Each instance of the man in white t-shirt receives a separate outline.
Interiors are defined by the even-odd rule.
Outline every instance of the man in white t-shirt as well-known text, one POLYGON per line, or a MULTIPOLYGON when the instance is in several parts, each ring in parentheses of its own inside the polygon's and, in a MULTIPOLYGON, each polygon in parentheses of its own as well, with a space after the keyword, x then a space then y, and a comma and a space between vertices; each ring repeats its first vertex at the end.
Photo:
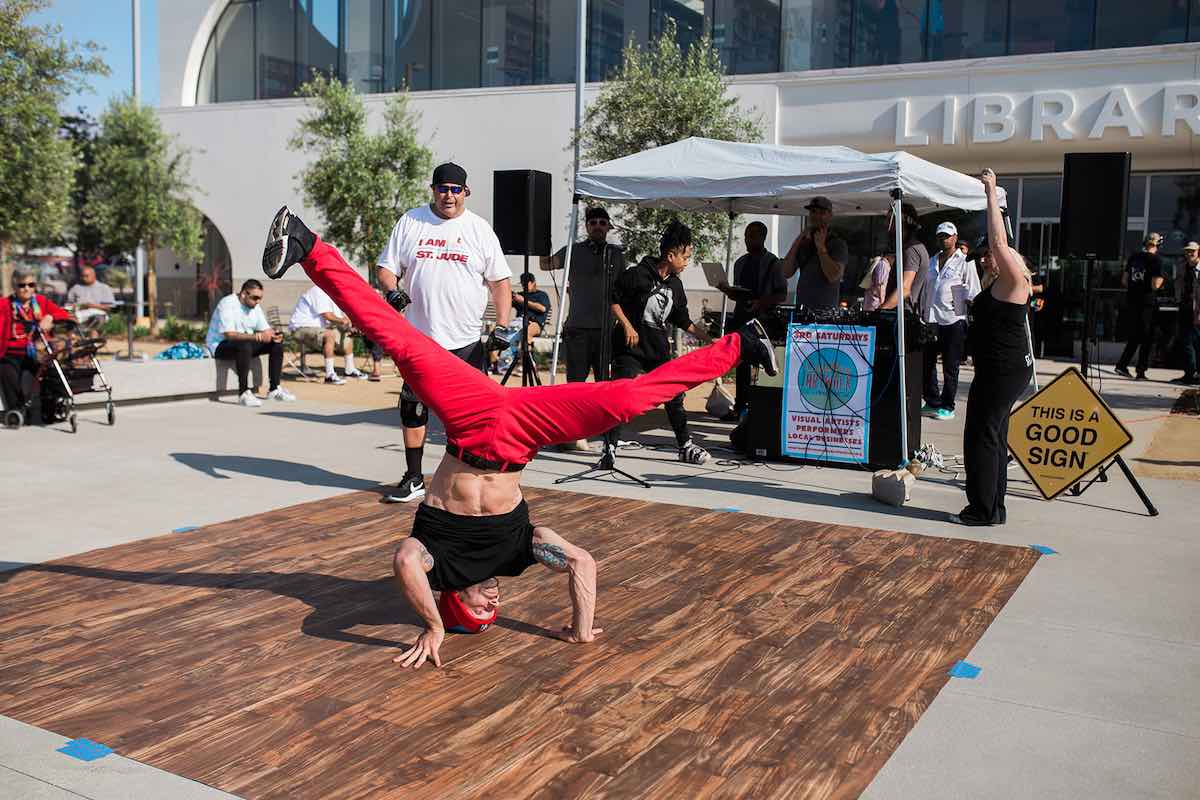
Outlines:
POLYGON ((337 376, 335 369, 335 349, 340 339, 344 348, 346 377, 366 379, 367 375, 357 370, 354 360, 354 342, 351 322, 321 288, 314 285, 300 297, 289 321, 289 329, 304 346, 321 350, 324 358, 325 384, 344 385, 345 380, 337 376))
MULTIPOLYGON (((480 337, 482 318, 490 294, 496 313, 497 327, 506 329, 511 311, 511 272, 496 234, 487 222, 464 206, 469 193, 466 170, 454 163, 444 163, 434 170, 431 183, 432 201, 401 216, 377 262, 377 276, 390 304, 402 311, 415 328, 464 361, 482 370, 486 360, 480 337)), ((428 410, 406 383, 399 399, 406 454, 406 473, 386 501, 408 502, 425 496, 422 462, 428 410)), ((508 347, 505 340, 497 349, 508 347)))
POLYGON ((92 329, 102 326, 107 322, 109 313, 115 304, 115 298, 110 287, 97 279, 95 268, 85 265, 79 269, 80 282, 70 288, 67 294, 67 303, 73 306, 74 316, 81 325, 92 329))
POLYGON ((271 328, 260 305, 263 298, 263 286, 257 279, 248 279, 237 294, 231 294, 221 299, 214 310, 206 336, 207 348, 214 359, 234 361, 238 380, 239 403, 244 406, 256 407, 263 405, 249 387, 248 382, 251 358, 267 353, 269 357, 269 399, 287 402, 294 401, 296 397, 279 385, 283 356, 282 335, 271 328))
POLYGON ((974 262, 970 262, 958 247, 958 232, 953 222, 943 222, 935 229, 939 251, 930 259, 927 276, 918 301, 924 321, 937 327, 937 343, 924 348, 924 401, 922 412, 925 416, 942 420, 954 419, 959 372, 967 337, 967 305, 981 290, 974 262), (939 389, 936 365, 941 356, 943 379, 939 389))

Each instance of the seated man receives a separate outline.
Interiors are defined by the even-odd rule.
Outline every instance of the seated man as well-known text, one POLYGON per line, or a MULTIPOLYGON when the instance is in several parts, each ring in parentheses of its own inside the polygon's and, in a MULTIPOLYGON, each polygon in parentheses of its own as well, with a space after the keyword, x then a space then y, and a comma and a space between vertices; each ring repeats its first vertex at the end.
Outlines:
POLYGON ((345 354, 345 376, 366 379, 367 375, 357 370, 354 360, 354 346, 351 322, 319 286, 312 286, 299 299, 289 321, 289 329, 304 346, 321 350, 324 360, 325 384, 344 385, 345 380, 337 376, 335 368, 335 351, 340 338, 345 354))
MULTIPOLYGON (((536 279, 532 273, 523 273, 520 277, 521 291, 512 293, 513 306, 519 316, 510 324, 513 330, 526 329, 529 352, 533 352, 532 344, 534 340, 542 331, 548 319, 550 304, 550 299, 547 293, 537 289, 536 279), (527 327, 524 320, 528 321, 527 327)), ((512 345, 506 357, 507 362, 520 357, 520 336, 513 336, 512 345)))
POLYGON ((395 659, 405 667, 419 667, 428 660, 440 666, 439 650, 447 630, 480 632, 494 621, 500 600, 497 576, 519 574, 536 562, 568 575, 573 620, 557 634, 568 642, 591 642, 600 630, 594 627, 596 567, 591 556, 547 527, 532 524, 520 487, 520 472, 542 446, 596 435, 728 370, 745 357, 776 375, 774 352, 759 322, 751 321, 743 329, 634 379, 513 388, 498 385, 477 369, 453 356, 400 317, 333 248, 307 229, 285 206, 272 221, 263 257, 264 272, 279 279, 292 264, 298 264, 348 314, 358 329, 389 352, 403 377, 444 424, 448 445, 414 520, 412 535, 399 544, 393 564, 398 587, 427 625, 414 645, 395 659))
POLYGON ((79 273, 80 281, 69 289, 67 295, 67 304, 74 307, 74 317, 84 329, 93 330, 100 328, 107 322, 109 313, 115 304, 115 298, 110 287, 97 279, 95 269, 90 266, 83 266, 79 273))
POLYGON ((287 402, 294 401, 296 397, 279 385, 283 358, 282 334, 274 331, 269 325, 260 305, 263 298, 263 286, 258 280, 248 279, 237 294, 231 294, 221 299, 214 310, 206 336, 206 346, 214 359, 234 361, 238 380, 239 404, 254 408, 262 405, 249 386, 250 359, 266 353, 269 357, 269 399, 287 402))

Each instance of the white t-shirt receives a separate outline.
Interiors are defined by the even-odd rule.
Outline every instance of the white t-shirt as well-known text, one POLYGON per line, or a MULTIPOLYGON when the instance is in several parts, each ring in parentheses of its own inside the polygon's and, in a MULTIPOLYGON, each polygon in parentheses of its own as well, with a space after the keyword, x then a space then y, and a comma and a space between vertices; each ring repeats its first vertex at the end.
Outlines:
POLYGON ((324 290, 318 286, 314 285, 301 296, 289 320, 289 331, 295 331, 301 328, 323 328, 330 327, 330 323, 320 315, 327 313, 340 317, 345 316, 324 290))
POLYGON ((396 224, 376 264, 403 277, 403 285, 413 301, 405 313, 410 323, 448 350, 458 349, 479 341, 482 318, 488 299, 487 282, 511 278, 512 274, 495 233, 487 222, 469 210, 452 220, 442 219, 426 204, 406 212, 396 224))
POLYGON ((260 303, 251 310, 242 304, 237 294, 230 294, 220 300, 214 310, 206 336, 206 345, 210 353, 215 356, 217 347, 225 339, 224 332, 253 333, 270 328, 260 303))

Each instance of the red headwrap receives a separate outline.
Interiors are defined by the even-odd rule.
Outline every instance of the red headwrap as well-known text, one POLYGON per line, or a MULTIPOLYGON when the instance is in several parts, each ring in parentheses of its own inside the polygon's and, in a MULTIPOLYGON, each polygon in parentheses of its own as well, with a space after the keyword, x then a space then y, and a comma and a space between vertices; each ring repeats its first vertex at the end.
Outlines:
POLYGON ((447 631, 462 633, 479 633, 485 631, 495 620, 497 615, 494 610, 487 619, 480 619, 473 615, 454 591, 442 591, 438 603, 438 608, 444 627, 447 631))

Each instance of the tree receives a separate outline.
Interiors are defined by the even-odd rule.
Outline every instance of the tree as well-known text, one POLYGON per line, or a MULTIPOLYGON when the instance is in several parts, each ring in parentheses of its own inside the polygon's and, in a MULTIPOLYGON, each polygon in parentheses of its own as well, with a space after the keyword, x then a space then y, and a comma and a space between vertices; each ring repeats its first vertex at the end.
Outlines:
MULTIPOLYGON (((763 135, 760 121, 740 109, 736 99, 727 95, 721 61, 707 34, 683 53, 677 43, 675 21, 669 18, 661 35, 645 51, 632 42, 624 50, 622 64, 602 87, 595 102, 587 109, 579 136, 585 166, 623 157, 694 136, 737 142, 760 141, 763 135)), ((622 239, 632 260, 647 254, 657 255, 659 237, 671 218, 678 218, 692 228, 696 253, 702 258, 723 251, 729 218, 721 214, 684 213, 667 210, 629 207, 618 212, 618 221, 625 229, 622 239)))
POLYGON ((147 254, 147 300, 151 330, 157 325, 156 255, 158 247, 168 247, 181 256, 200 259, 203 235, 201 215, 187 200, 192 189, 188 175, 188 152, 175 146, 152 109, 138 106, 130 96, 112 100, 100 121, 101 130, 94 143, 94 162, 91 168, 91 197, 86 220, 100 231, 106 244, 127 252, 144 244, 147 254))
POLYGON ((101 234, 98 228, 89 222, 87 214, 92 192, 92 170, 95 159, 95 142, 97 122, 81 109, 77 115, 63 116, 61 122, 61 134, 70 144, 74 154, 75 170, 73 186, 69 196, 68 218, 64 229, 54 244, 67 247, 74 252, 74 264, 77 269, 83 261, 105 254, 101 234))
POLYGON ((7 293, 10 274, 8 255, 14 243, 39 243, 56 240, 65 224, 76 160, 70 142, 60 136, 59 104, 69 93, 84 86, 87 76, 109 72, 97 55, 98 47, 90 42, 80 45, 60 41, 60 26, 33 26, 26 24, 28 16, 49 6, 49 0, 3 0, 0 4, 0 291, 7 293))
POLYGON ((362 99, 352 87, 317 73, 299 89, 299 94, 312 99, 311 113, 301 119, 289 147, 315 156, 297 178, 306 204, 318 211, 324 220, 322 236, 343 250, 351 262, 372 265, 384 247, 396 221, 404 212, 427 201, 432 155, 417 139, 417 116, 408 109, 406 94, 399 93, 385 103, 383 132, 374 135, 367 131, 367 112, 362 99))

